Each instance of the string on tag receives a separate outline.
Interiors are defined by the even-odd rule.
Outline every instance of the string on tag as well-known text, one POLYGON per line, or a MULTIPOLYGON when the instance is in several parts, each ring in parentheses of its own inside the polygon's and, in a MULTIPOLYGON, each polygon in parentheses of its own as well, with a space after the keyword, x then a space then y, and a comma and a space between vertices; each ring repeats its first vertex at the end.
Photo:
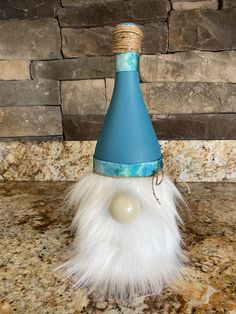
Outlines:
POLYGON ((163 170, 161 168, 161 170, 155 173, 154 174, 152 177, 152 190, 153 194, 159 205, 161 205, 160 201, 156 194, 155 190, 155 186, 157 186, 161 184, 163 180, 164 174, 163 170))

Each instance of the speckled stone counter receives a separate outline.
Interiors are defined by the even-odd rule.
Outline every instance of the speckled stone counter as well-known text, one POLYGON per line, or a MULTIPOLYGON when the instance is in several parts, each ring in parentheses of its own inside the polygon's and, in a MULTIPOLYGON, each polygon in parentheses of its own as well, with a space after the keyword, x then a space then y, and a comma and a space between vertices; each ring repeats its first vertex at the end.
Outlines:
MULTIPOLYGON (((77 181, 83 173, 92 169, 92 158, 96 142, 94 141, 68 141, 38 142, 0 142, 0 181, 77 181)), ((163 155, 165 172, 177 181, 194 182, 236 182, 236 140, 172 140, 170 141, 160 141, 162 151, 163 155)))
POLYGON ((236 183, 190 183, 191 193, 189 196, 185 185, 180 186, 191 210, 182 212, 185 222, 183 232, 185 247, 189 260, 189 264, 185 269, 186 274, 183 281, 176 284, 176 286, 166 288, 160 296, 153 298, 141 298, 128 305, 122 305, 112 302, 102 302, 93 297, 86 297, 85 290, 74 292, 69 280, 62 282, 59 273, 54 273, 53 269, 68 257, 68 249, 72 239, 69 227, 73 214, 63 207, 64 190, 72 183, 66 182, 8 182, 0 184, 0 293, 1 297, 0 308, 0 314, 19 313, 25 314, 64 313, 166 313, 236 313, 236 233, 235 227, 236 213, 236 183))

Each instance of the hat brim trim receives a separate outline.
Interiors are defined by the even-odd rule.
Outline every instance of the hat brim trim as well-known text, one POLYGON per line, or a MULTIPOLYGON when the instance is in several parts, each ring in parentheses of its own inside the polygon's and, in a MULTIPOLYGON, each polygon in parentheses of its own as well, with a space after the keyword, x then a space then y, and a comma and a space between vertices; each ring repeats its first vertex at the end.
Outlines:
POLYGON ((139 163, 128 164, 120 163, 116 163, 104 161, 94 158, 93 159, 93 172, 102 175, 112 177, 146 177, 154 175, 157 172, 163 168, 163 161, 162 157, 157 160, 149 162, 139 163))

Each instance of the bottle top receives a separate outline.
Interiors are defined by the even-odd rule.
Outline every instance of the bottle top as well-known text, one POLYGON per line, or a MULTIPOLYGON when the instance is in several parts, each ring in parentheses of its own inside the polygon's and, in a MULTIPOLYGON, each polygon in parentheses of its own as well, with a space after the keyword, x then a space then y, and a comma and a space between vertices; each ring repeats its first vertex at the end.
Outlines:
POLYGON ((143 33, 142 31, 136 24, 126 22, 128 23, 122 23, 114 27, 112 34, 112 44, 113 52, 116 53, 122 53, 130 51, 134 51, 139 52, 141 51, 141 41, 143 37, 143 33))

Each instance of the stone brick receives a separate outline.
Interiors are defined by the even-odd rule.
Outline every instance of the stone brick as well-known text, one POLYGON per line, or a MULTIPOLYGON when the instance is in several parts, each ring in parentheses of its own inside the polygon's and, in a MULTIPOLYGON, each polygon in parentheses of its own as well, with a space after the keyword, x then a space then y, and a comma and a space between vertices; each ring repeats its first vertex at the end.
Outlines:
POLYGON ((87 56, 100 55, 113 55, 112 51, 111 36, 112 26, 106 26, 104 27, 86 28, 78 29, 74 29, 68 28, 62 29, 62 49, 64 57, 70 58, 73 57, 87 56))
POLYGON ((28 60, 0 60, 0 80, 23 80, 30 79, 30 73, 29 69, 30 61, 28 60))
POLYGON ((167 24, 165 23, 149 23, 151 24, 147 24, 142 27, 144 34, 144 36, 142 42, 142 53, 148 54, 152 54, 163 53, 167 52, 168 44, 168 31, 167 24))
MULTIPOLYGON (((183 82, 168 82, 166 83, 141 83, 141 87, 144 99, 150 114, 174 114, 197 113, 211 113, 236 112, 236 85, 234 84, 215 83, 183 82)), ((106 91, 107 107, 110 103, 113 89, 114 81, 113 79, 106 79, 106 91)))
POLYGON ((67 81, 61 82, 61 88, 62 106, 63 114, 68 115, 98 114, 105 113, 106 108, 105 89, 105 85, 104 80, 87 80, 71 81, 67 81))
POLYGON ((21 107, 0 107, 0 137, 20 137, 37 136, 62 135, 61 116, 60 106, 23 106, 21 107))
MULTIPOLYGON (((64 57, 68 58, 85 56, 102 55, 113 55, 112 48, 111 38, 112 26, 106 26, 104 27, 86 28, 78 29, 66 28, 62 29, 62 48, 64 57)), ((142 44, 142 52, 148 54, 155 54, 159 52, 167 52, 167 32, 168 32, 166 23, 151 23, 143 26, 144 38, 142 44)))
POLYGON ((236 9, 236 1, 234 0, 223 0, 223 9, 236 9))
POLYGON ((87 79, 91 78, 95 79, 100 78, 113 77, 115 69, 114 61, 113 57, 87 57, 83 58, 62 60, 40 61, 36 61, 32 63, 31 68, 31 74, 33 78, 42 78, 60 80, 68 80, 87 79))
POLYGON ((77 7, 68 7, 58 10, 59 24, 60 22, 61 27, 93 27, 109 25, 113 25, 122 22, 129 21, 133 21, 142 24, 151 22, 162 21, 166 21, 169 8, 169 2, 166 0, 132 0, 128 1, 124 1, 104 2, 92 3, 88 5, 87 3, 83 3, 77 7))
POLYGON ((56 10, 60 7, 60 1, 58 0, 4 0, 0 0, 0 20, 17 19, 33 19, 40 18, 55 17, 56 10))
POLYGON ((148 56, 145 55, 141 56, 140 65, 141 80, 144 82, 213 82, 223 82, 236 83, 236 52, 184 52, 182 53, 168 54, 164 55, 148 56))
POLYGON ((153 119, 154 128, 160 139, 177 139, 179 140, 184 139, 189 140, 191 139, 196 140, 203 139, 201 140, 232 139, 236 139, 236 114, 185 114, 181 115, 179 114, 177 115, 158 115, 158 117, 153 119))
MULTIPOLYGON (((171 114, 169 115, 155 115, 151 116, 154 128, 157 134, 159 139, 165 139, 169 140, 178 139, 187 140, 192 139, 196 140, 203 139, 201 140, 230 139, 236 139, 236 114, 171 114)), ((104 115, 81 115, 77 116, 63 116, 63 129, 66 140, 95 140, 98 136, 104 120, 104 115)))
POLYGON ((109 79, 105 79, 105 87, 106 99, 107 105, 108 107, 111 101, 113 91, 114 87, 114 82, 115 80, 111 78, 107 78, 109 79))
POLYGON ((0 59, 53 59, 61 57, 60 48, 61 50, 61 39, 58 24, 56 19, 41 19, 39 20, 20 20, 0 21, 0 59))
POLYGON ((173 52, 176 51, 203 50, 219 51, 222 50, 231 50, 236 49, 236 36, 234 35, 236 32, 236 11, 232 10, 194 10, 190 11, 172 11, 169 22, 169 51, 173 52))
POLYGON ((215 11, 218 7, 218 1, 216 0, 171 0, 173 10, 184 10, 203 9, 215 9, 215 11))
POLYGON ((56 105, 60 104, 60 99, 59 82, 52 80, 25 80, 21 81, 0 81, 0 106, 11 106, 20 105, 24 106, 31 105, 56 105))
MULTIPOLYGON (((81 4, 86 5, 90 5, 92 3, 99 3, 104 2, 102 3, 109 2, 116 2, 119 0, 62 0, 62 3, 63 7, 70 6, 74 7, 77 6, 81 6, 81 4)), ((125 1, 127 0, 122 0, 125 1)))
POLYGON ((236 112, 236 84, 214 83, 202 83, 198 82, 190 83, 186 82, 180 83, 171 82, 173 83, 144 83, 141 85, 145 100, 148 106, 150 114, 174 114, 197 113, 211 113, 236 112))
POLYGON ((97 139, 103 123, 104 119, 104 115, 95 115, 97 116, 91 115, 77 115, 75 116, 71 115, 69 116, 63 116, 62 120, 64 137, 65 137, 65 140, 82 140, 80 141, 88 140, 86 141, 97 139))

